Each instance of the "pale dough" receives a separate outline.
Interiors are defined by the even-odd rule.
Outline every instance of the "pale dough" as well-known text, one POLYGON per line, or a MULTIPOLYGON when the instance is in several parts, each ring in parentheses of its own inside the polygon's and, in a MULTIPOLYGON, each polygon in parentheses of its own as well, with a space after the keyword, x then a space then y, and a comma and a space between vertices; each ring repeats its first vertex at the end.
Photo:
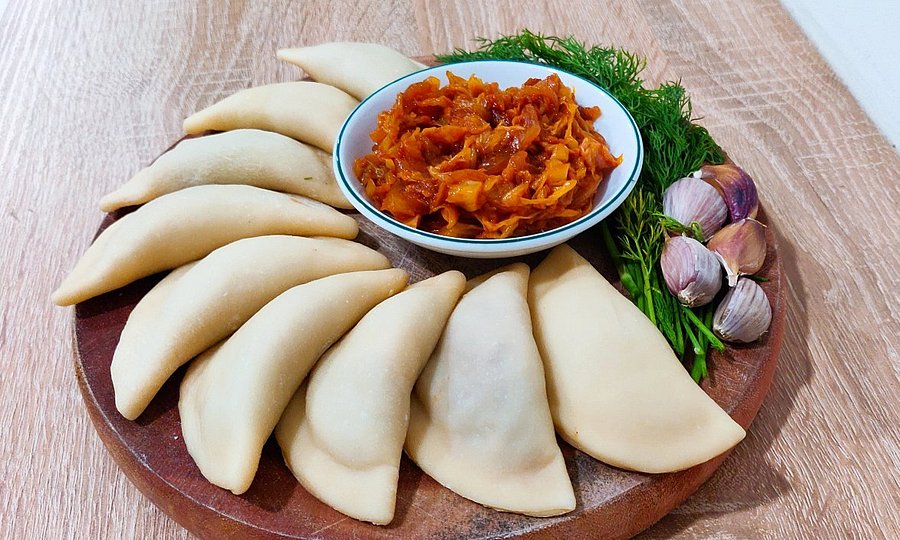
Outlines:
POLYGON ((208 185, 188 188, 157 198, 118 220, 101 233, 52 296, 52 301, 59 305, 71 305, 126 285, 140 278, 202 258, 216 248, 242 238, 272 234, 319 235, 353 239, 359 231, 356 220, 328 206, 304 197, 285 194, 243 185, 208 185))
POLYGON ((203 475, 214 484, 240 495, 249 488, 257 469, 263 445, 272 432, 288 403, 313 365, 327 348, 344 334, 370 309, 405 286, 408 276, 402 269, 344 273, 327 277, 289 289, 267 304, 229 338, 192 362, 181 384, 179 407, 184 443, 203 475))
POLYGON ((390 262, 381 254, 350 240, 276 235, 242 239, 217 249, 196 263, 194 269, 187 273, 175 271, 158 284, 135 306, 126 323, 115 351, 110 369, 117 407, 122 415, 132 420, 138 417, 163 384, 177 368, 229 335, 268 302, 291 287, 333 274, 355 271, 390 268, 390 262))
POLYGON ((410 393, 415 382, 437 343, 448 318, 465 286, 465 277, 459 272, 451 271, 418 283, 376 306, 345 336, 325 354, 286 410, 275 431, 287 464, 304 487, 322 501, 350 517, 379 524, 387 524, 393 519, 401 454, 408 426, 410 393))
POLYGON ((331 169, 331 155, 278 133, 252 129, 237 130, 184 140, 172 149, 158 157, 151 165, 141 170, 126 183, 100 200, 100 209, 110 213, 122 207, 142 204, 165 194, 196 185, 215 184, 243 184, 305 196, 335 207, 347 209, 353 208, 340 191, 331 169))
POLYGON ((285 49, 277 51, 277 58, 298 66, 317 81, 335 86, 360 100, 364 99, 385 85, 401 77, 422 69, 423 65, 410 59, 393 49, 379 44, 351 42, 333 42, 308 47, 285 49))
POLYGON ((474 281, 451 315, 441 340, 415 386, 411 406, 410 424, 405 447, 407 452, 423 471, 445 486, 464 497, 496 509, 536 516, 553 516, 571 511, 576 506, 573 490, 554 432, 545 387, 543 368, 532 334, 526 295, 529 272, 527 265, 517 263, 487 277, 474 281))
POLYGON ((270 84, 242 90, 188 117, 183 124, 184 131, 189 134, 197 134, 208 130, 225 131, 243 128, 255 128, 275 132, 318 147, 327 152, 332 152, 339 129, 358 103, 352 96, 330 85, 314 82, 301 81, 270 84))
POLYGON ((590 264, 566 244, 554 249, 532 274, 529 290, 535 337, 545 364, 550 405, 558 433, 569 443, 599 460, 617 467, 649 473, 661 473, 686 469, 720 455, 743 439, 745 433, 691 378, 675 356, 664 337, 639 309, 612 286, 590 264))

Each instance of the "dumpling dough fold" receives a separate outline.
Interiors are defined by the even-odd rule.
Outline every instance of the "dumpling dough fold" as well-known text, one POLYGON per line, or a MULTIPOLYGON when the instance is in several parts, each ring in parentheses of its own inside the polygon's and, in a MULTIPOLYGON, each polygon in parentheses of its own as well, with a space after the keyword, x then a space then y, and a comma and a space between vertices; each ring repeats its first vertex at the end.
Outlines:
POLYGON ((282 49, 277 52, 277 58, 298 66, 317 81, 337 87, 360 100, 364 99, 385 85, 399 78, 423 68, 423 65, 410 59, 393 49, 379 44, 351 42, 333 42, 309 47, 282 49))
POLYGON ((389 524, 394 515, 400 460, 409 418, 409 400, 413 385, 436 345, 448 318, 465 286, 465 277, 459 272, 451 271, 415 284, 373 308, 356 326, 324 355, 286 409, 275 431, 287 464, 304 487, 322 501, 350 517, 379 524, 389 524))
POLYGON ((340 191, 330 167, 331 156, 288 137, 276 133, 254 129, 237 130, 184 140, 133 176, 129 181, 100 200, 100 209, 108 213, 126 206, 142 204, 162 195, 197 185, 216 184, 243 184, 305 196, 332 206, 346 209, 353 208, 340 191))
POLYGON ((340 127, 358 103, 353 97, 330 85, 313 82, 301 81, 270 84, 244 89, 188 117, 183 124, 184 131, 189 134, 201 133, 208 130, 225 131, 243 128, 255 128, 276 132, 331 152, 340 127))
POLYGON ((327 277, 289 289, 267 304, 226 341, 203 354, 192 362, 181 384, 179 406, 183 436, 189 452, 203 474, 211 483, 240 494, 248 489, 256 472, 264 443, 270 435, 288 403, 315 362, 328 347, 345 333, 370 309, 405 286, 408 276, 402 269, 346 273, 327 277))
POLYGON ((415 386, 412 398, 410 421, 405 448, 410 457, 430 476, 456 493, 481 504, 501 510, 536 516, 551 516, 566 513, 575 507, 574 493, 555 435, 548 405, 541 359, 531 333, 531 321, 526 300, 528 265, 517 263, 471 282, 468 291, 458 303, 432 356, 415 386))
POLYGON ((354 238, 358 232, 357 221, 328 206, 304 197, 285 194, 243 185, 209 185, 192 187, 157 198, 115 222, 100 234, 52 296, 52 301, 59 305, 71 305, 126 285, 138 279, 202 258, 213 250, 240 238, 273 234, 316 235, 354 238))
POLYGON ((117 408, 123 416, 133 420, 139 416, 163 384, 176 369, 192 358, 228 336, 269 301, 291 287, 333 274, 355 271, 385 269, 391 266, 386 257, 356 242, 340 239, 275 235, 242 239, 217 249, 195 264, 196 268, 189 272, 174 272, 165 278, 138 303, 130 315, 115 351, 110 369, 117 408))
POLYGON ((549 401, 558 433, 569 443, 599 460, 617 467, 649 473, 660 473, 682 470, 706 461, 724 452, 742 440, 745 433, 691 378, 677 359, 663 336, 638 308, 620 293, 588 262, 565 244, 554 249, 532 274, 529 290, 535 337, 545 363, 549 401))

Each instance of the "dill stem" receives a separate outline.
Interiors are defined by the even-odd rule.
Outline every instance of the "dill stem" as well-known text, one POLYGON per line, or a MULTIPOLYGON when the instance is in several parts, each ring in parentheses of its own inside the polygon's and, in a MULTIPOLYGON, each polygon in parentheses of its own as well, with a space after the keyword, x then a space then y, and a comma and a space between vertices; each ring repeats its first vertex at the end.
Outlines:
POLYGON ((701 379, 705 377, 707 374, 706 353, 704 352, 701 354, 695 355, 691 371, 691 376, 695 382, 699 383, 701 379))
POLYGON ((641 266, 641 270, 643 277, 643 281, 644 295, 647 300, 646 308, 646 313, 648 317, 654 325, 658 325, 651 294, 652 294, 650 283, 650 269, 642 261, 641 266))
POLYGON ((634 299, 641 295, 641 291, 638 287, 633 278, 631 273, 626 270, 624 274, 620 274, 620 278, 623 285, 632 297, 634 299))
POLYGON ((616 246, 608 226, 606 222, 601 222, 600 227, 602 239, 613 261, 623 286, 624 286, 634 301, 640 295, 640 291, 637 287, 633 277, 623 262, 620 252, 616 246))
POLYGON ((634 300, 637 306, 640 311, 646 314, 645 301, 645 297, 642 295, 640 295, 634 300))
MULTIPOLYGON (((698 339, 701 348, 704 354, 708 351, 709 345, 706 332, 705 334, 702 330, 698 333, 698 339)), ((705 306, 702 310, 703 319, 698 316, 698 320, 705 321, 705 312, 707 308, 705 306)), ((704 327, 708 326, 704 322, 704 327)), ((694 311, 689 309, 692 313, 694 311)))
POLYGON ((693 347, 694 355, 699 354, 703 351, 701 351, 699 342, 695 334, 689 325, 686 324, 684 327, 687 336, 693 347))
POLYGON ((716 337, 705 323, 696 316, 690 308, 684 307, 683 310, 686 316, 709 341, 711 346, 717 350, 724 351, 725 347, 723 343, 716 337))
POLYGON ((673 343, 673 347, 679 356, 683 356, 684 352, 684 322, 680 317, 676 317, 675 324, 675 342, 673 343))

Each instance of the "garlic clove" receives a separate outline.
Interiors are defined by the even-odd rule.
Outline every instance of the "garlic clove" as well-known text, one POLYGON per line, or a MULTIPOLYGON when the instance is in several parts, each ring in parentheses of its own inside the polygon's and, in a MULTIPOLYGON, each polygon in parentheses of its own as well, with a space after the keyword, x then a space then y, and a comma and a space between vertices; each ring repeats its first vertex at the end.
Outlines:
POLYGON ((726 295, 714 313, 713 324, 713 332, 725 341, 743 343, 750 343, 759 338, 770 326, 772 315, 771 306, 762 288, 753 280, 746 278, 741 278, 737 283, 726 295))
POLYGON ((725 226, 710 239, 707 246, 720 260, 726 271, 729 286, 734 287, 740 276, 754 274, 762 268, 766 255, 765 225, 751 218, 745 218, 739 221, 725 226))
POLYGON ((705 165, 699 170, 692 173, 692 177, 701 179, 709 183, 720 192, 727 207, 731 221, 737 221, 746 217, 755 218, 757 214, 759 205, 757 189, 753 180, 744 170, 732 163, 728 163, 720 165, 705 165))
POLYGON ((661 269, 668 288, 672 294, 678 298, 679 302, 690 307, 701 306, 710 303, 721 287, 721 268, 715 256, 699 242, 686 236, 675 236, 667 239, 660 260, 661 269))
POLYGON ((688 226, 695 221, 699 223, 703 233, 703 240, 708 238, 722 227, 728 217, 728 210, 721 194, 710 184, 703 180, 689 177, 674 182, 665 192, 663 198, 663 206, 664 214, 677 220, 684 225, 688 226))

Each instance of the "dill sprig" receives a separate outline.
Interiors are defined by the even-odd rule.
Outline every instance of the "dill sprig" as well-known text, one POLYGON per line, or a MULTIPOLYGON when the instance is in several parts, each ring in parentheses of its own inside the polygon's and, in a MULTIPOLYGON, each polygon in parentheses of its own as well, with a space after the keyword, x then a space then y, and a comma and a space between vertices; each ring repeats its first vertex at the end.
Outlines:
MULTIPOLYGON (((697 382, 708 374, 706 359, 710 347, 721 350, 725 347, 710 330, 713 310, 710 306, 694 309, 681 305, 665 286, 659 263, 667 229, 676 225, 662 218, 662 195, 669 185, 705 164, 721 164, 725 156, 706 129, 695 123, 689 97, 680 82, 667 82, 655 88, 646 87, 641 75, 646 65, 644 58, 619 48, 599 46, 588 47, 573 37, 547 36, 524 30, 520 34, 490 39, 478 38, 476 51, 458 49, 436 58, 443 63, 483 60, 515 60, 549 65, 585 78, 605 88, 625 106, 634 118, 642 135, 645 153, 643 166, 635 189, 608 222, 601 224, 602 238, 614 261, 622 283, 634 302, 661 331, 682 360, 691 360, 691 374, 697 382)), ((693 224, 688 224, 684 228, 689 231, 693 224)))
POLYGON ((643 81, 639 77, 645 66, 645 60, 623 49, 596 46, 589 49, 573 37, 546 36, 533 33, 526 29, 517 35, 501 37, 495 40, 477 38, 478 47, 474 52, 456 48, 452 53, 436 56, 438 61, 444 63, 483 60, 511 60, 547 64, 588 79, 606 88, 615 95, 632 96, 642 88, 643 81))

